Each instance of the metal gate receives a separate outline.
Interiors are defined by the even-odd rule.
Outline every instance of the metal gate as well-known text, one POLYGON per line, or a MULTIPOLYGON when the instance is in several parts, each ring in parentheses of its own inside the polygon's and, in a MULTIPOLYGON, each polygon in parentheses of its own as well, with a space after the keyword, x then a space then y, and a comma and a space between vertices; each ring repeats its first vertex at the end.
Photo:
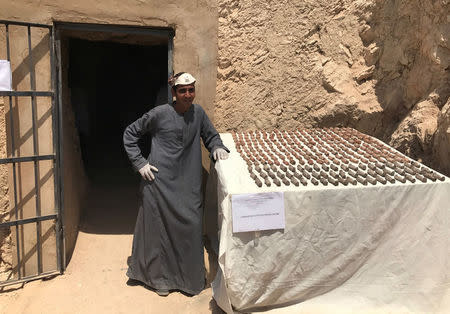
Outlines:
MULTIPOLYGON (((0 237, 8 233, 11 240, 12 265, 10 275, 5 279, 0 281, 0 287, 63 273, 64 267, 64 247, 62 221, 62 196, 61 191, 60 150, 61 111, 56 73, 54 29, 53 25, 47 25, 0 20, 0 34, 4 33, 3 43, 6 49, 6 59, 10 61, 19 55, 21 61, 13 66, 13 91, 0 91, 0 96, 4 96, 5 121, 8 143, 8 154, 0 160, 0 166, 8 170, 9 182, 9 219, 0 220, 0 237), (18 37, 27 41, 21 45, 14 43, 11 39, 11 34, 21 32, 18 37), (33 45, 36 34, 43 37, 37 44, 33 45), (42 85, 43 76, 46 82, 47 90, 39 90, 42 85), (46 152, 38 145, 41 141, 46 143, 46 152), (29 79, 29 83, 26 89, 24 83, 29 79), (29 117, 29 121, 24 121, 25 117, 29 117), (35 68, 39 67, 38 76, 35 68), (32 267, 26 265, 31 263, 32 267)), ((4 54, 0 52, 0 59, 5 58, 4 54)))

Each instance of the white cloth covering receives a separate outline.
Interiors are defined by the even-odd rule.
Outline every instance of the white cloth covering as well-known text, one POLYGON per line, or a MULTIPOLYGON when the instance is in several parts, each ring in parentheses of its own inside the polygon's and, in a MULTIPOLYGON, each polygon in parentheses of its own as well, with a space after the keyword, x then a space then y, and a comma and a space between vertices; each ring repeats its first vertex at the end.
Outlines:
POLYGON ((219 271, 213 283, 213 296, 220 307, 228 313, 267 310, 273 313, 450 313, 450 181, 430 183, 343 186, 267 187, 258 188, 247 175, 239 175, 246 172, 246 165, 236 151, 231 134, 221 134, 224 144, 231 150, 230 159, 216 162, 212 180, 216 174, 219 215, 219 271), (231 195, 243 193, 270 191, 284 191, 286 229, 232 234, 231 195))

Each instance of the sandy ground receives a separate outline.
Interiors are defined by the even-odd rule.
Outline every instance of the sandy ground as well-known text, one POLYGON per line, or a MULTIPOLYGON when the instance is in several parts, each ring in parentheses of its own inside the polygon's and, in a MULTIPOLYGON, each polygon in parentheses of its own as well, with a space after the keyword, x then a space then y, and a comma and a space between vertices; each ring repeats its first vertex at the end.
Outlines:
MULTIPOLYGON (((166 297, 160 297, 155 293, 141 286, 131 286, 127 285, 126 271, 127 267, 126 261, 131 252, 132 234, 136 213, 133 202, 127 202, 127 198, 121 197, 120 201, 111 198, 111 195, 119 195, 103 189, 90 194, 97 196, 89 201, 89 212, 83 218, 74 253, 65 273, 52 279, 34 281, 18 287, 10 286, 0 291, 0 313, 59 313, 192 313, 212 313, 219 314, 223 313, 212 298, 211 288, 207 288, 199 295, 191 297, 175 292, 166 297), (127 206, 130 210, 124 211, 122 206, 127 206)), ((136 191, 129 191, 128 194, 131 198, 136 191)))

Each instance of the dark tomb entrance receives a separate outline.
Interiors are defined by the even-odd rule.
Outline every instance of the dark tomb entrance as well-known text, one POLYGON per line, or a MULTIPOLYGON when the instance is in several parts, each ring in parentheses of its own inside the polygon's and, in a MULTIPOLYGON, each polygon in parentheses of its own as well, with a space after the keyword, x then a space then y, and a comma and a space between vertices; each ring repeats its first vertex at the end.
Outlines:
MULTIPOLYGON (((123 149, 122 136, 125 127, 156 105, 167 103, 167 46, 162 45, 154 46, 144 46, 107 42, 90 41, 77 39, 70 39, 69 44, 69 86, 71 93, 71 101, 75 116, 77 128, 80 140, 81 151, 86 173, 91 182, 96 185, 111 185, 136 184, 138 177, 130 168, 130 164, 123 149)), ((140 144, 145 156, 149 153, 148 139, 140 144)))
MULTIPOLYGON (((91 233, 116 234, 132 233, 138 209, 138 197, 140 177, 132 168, 123 147, 122 137, 125 127, 156 106, 167 103, 169 98, 169 90, 167 79, 172 67, 172 45, 173 31, 165 29, 152 29, 129 27, 88 25, 63 25, 62 40, 62 50, 63 98, 74 123, 64 123, 66 129, 74 128, 78 143, 64 143, 64 145, 76 145, 88 183, 86 197, 82 202, 80 225, 80 231, 91 233)), ((150 149, 150 136, 139 143, 144 156, 148 156, 150 149)), ((65 183, 72 178, 66 177, 65 183)))

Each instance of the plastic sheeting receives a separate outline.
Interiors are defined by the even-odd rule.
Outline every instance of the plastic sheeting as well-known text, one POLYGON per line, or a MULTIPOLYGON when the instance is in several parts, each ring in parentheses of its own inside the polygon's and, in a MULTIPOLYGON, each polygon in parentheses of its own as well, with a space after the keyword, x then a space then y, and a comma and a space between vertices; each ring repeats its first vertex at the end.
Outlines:
POLYGON ((230 159, 215 163, 215 171, 207 189, 217 189, 219 213, 218 259, 219 271, 213 283, 213 296, 220 307, 228 313, 268 310, 272 313, 337 313, 341 312, 374 313, 398 312, 413 313, 450 313, 450 181, 430 183, 343 186, 271 187, 258 188, 248 176, 238 174, 246 172, 246 165, 234 149, 234 144, 230 134, 221 134, 225 145, 231 149, 230 159), (286 229, 255 232, 232 233, 231 195, 236 194, 269 191, 284 191, 286 229))

